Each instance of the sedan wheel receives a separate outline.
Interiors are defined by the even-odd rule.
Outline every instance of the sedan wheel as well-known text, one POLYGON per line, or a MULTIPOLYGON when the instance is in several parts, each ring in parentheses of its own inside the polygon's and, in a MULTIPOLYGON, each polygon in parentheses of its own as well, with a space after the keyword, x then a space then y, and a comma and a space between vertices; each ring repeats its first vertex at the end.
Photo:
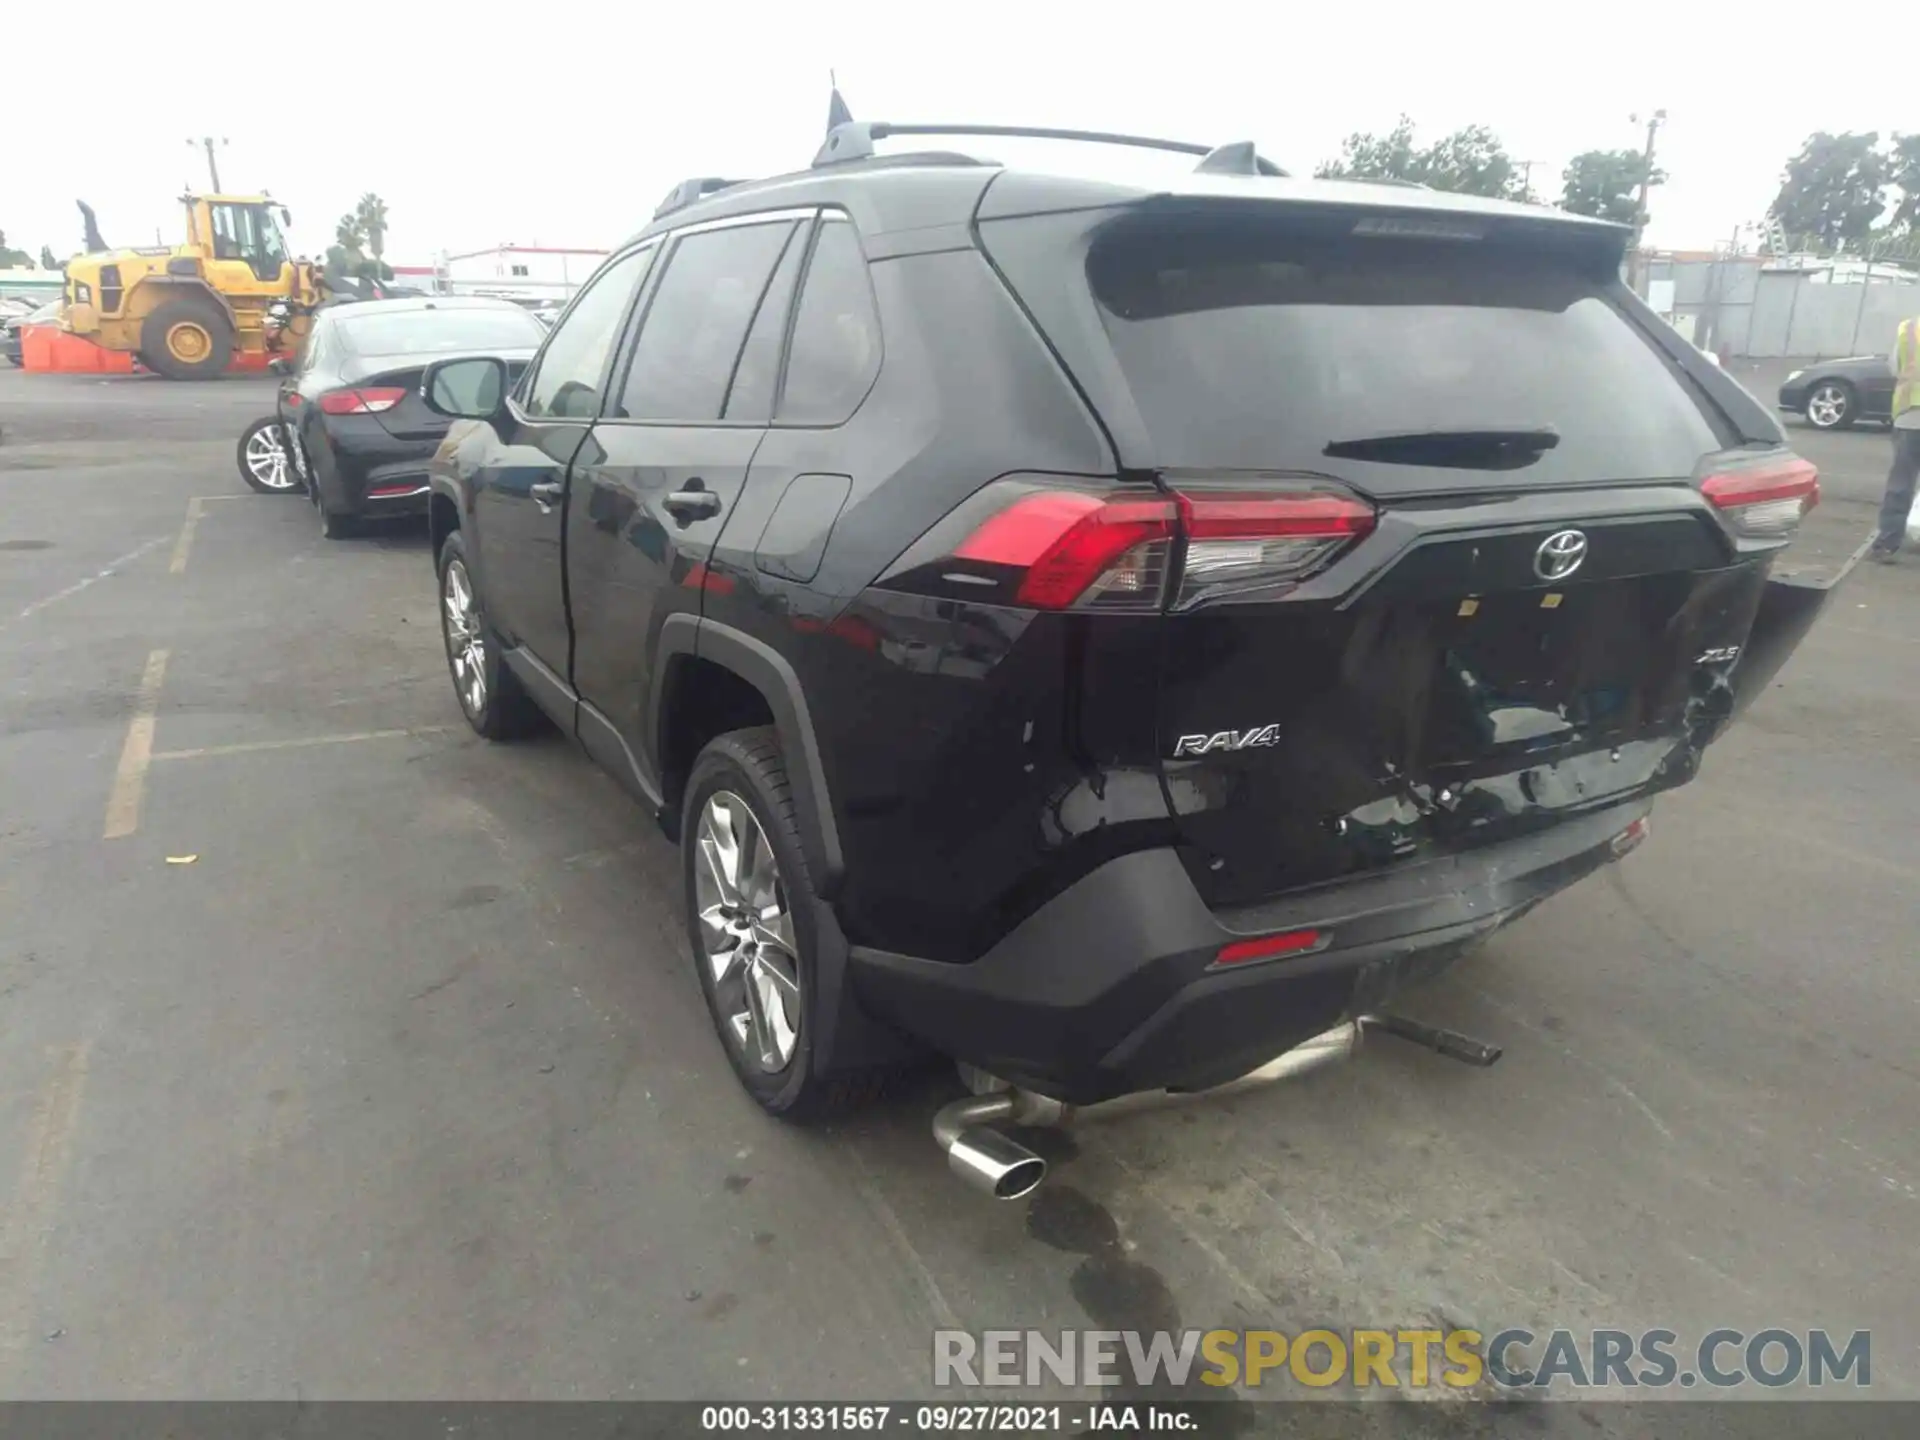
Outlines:
POLYGON ((1810 424, 1819 429, 1832 429, 1842 427, 1851 421, 1854 405, 1852 392, 1846 385, 1837 381, 1823 381, 1809 395, 1806 407, 1806 417, 1810 424))
POLYGON ((694 873, 699 932, 726 1038, 747 1066, 772 1076, 791 1064, 800 1036, 803 1010, 794 934, 785 885, 768 839, 749 805, 738 795, 724 789, 711 794, 700 815, 694 873))
POLYGON ((290 493, 302 484, 285 443, 283 430, 278 420, 264 419, 253 423, 241 440, 239 459, 242 476, 252 488, 265 493, 290 493))

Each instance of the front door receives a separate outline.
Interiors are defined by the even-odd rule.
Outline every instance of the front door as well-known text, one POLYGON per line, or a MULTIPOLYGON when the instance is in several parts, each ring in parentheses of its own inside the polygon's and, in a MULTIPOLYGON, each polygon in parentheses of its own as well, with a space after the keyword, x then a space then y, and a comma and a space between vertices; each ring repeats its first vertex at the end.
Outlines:
POLYGON ((609 405, 573 465, 566 541, 574 622, 573 682, 582 702, 604 716, 647 781, 659 773, 648 725, 654 679, 649 659, 669 615, 700 612, 708 592, 735 582, 709 565, 765 431, 788 305, 804 242, 804 227, 793 218, 743 217, 739 222, 682 236, 664 259, 609 405))
POLYGON ((564 680, 570 665, 570 632, 564 597, 561 540, 565 519, 567 470, 598 413, 616 336, 654 253, 650 245, 623 254, 601 270, 560 320, 513 396, 479 442, 485 446, 473 473, 469 523, 486 619, 508 647, 524 650, 555 676, 564 680))

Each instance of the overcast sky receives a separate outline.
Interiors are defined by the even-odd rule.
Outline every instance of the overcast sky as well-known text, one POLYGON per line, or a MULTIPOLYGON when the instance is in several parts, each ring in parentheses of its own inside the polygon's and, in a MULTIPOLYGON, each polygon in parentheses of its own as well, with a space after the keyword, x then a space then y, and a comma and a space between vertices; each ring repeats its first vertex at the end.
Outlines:
MULTIPOLYGON (((76 197, 90 201, 110 244, 179 240, 178 191, 207 183, 204 158, 185 143, 189 134, 225 137, 219 168, 227 190, 268 189, 292 209, 294 249, 316 253, 330 240, 334 219, 368 189, 383 195, 392 213, 388 260, 404 264, 499 243, 607 247, 639 228, 674 181, 693 174, 756 176, 806 165, 823 132, 830 66, 857 117, 1014 123, 1143 132, 1211 142, 1250 137, 1285 168, 1306 173, 1353 130, 1385 130, 1405 110, 1428 139, 1469 122, 1491 126, 1552 198, 1570 154, 1643 142, 1629 115, 1667 108, 1658 160, 1671 179, 1652 196, 1652 244, 1705 248, 1765 212, 1785 159, 1811 130, 1920 128, 1920 111, 1902 108, 1915 58, 1909 47, 1760 22, 1759 12, 1692 0, 1559 11, 1536 3, 1237 5, 991 3, 791 5, 553 0, 485 7, 403 0, 341 7, 246 7, 203 22, 152 26, 153 4, 98 0, 74 12, 18 0, 1 16, 7 121, 0 138, 0 224, 11 244, 67 256, 81 244, 76 197)), ((1102 150, 1109 171, 1185 162, 1102 150)), ((1049 147, 991 142, 999 158, 1045 162, 1049 147)))

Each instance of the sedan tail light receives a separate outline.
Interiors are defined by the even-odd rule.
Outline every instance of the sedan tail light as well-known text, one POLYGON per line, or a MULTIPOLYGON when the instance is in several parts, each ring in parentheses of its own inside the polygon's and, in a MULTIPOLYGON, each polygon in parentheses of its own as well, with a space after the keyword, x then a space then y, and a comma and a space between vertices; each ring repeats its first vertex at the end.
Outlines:
POLYGON ((1804 516, 1819 502, 1818 472, 1815 466, 1799 456, 1775 454, 1755 462, 1716 467, 1699 482, 1702 492, 1737 536, 1754 539, 1786 539, 1796 532, 1804 516))
POLYGON ((396 387, 369 387, 357 389, 350 388, 327 391, 320 395, 317 402, 322 412, 329 415, 344 415, 382 412, 391 409, 406 397, 407 390, 396 387))

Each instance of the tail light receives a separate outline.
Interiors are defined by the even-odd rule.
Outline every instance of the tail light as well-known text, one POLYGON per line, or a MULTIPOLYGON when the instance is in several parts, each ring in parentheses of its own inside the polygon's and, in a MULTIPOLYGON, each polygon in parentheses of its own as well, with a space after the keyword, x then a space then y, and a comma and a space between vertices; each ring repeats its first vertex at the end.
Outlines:
POLYGON ((1780 539, 1790 537, 1820 498, 1817 467, 1801 457, 1775 455, 1753 463, 1716 469, 1702 479, 1700 489, 1735 535, 1755 539, 1780 539))
POLYGON ((350 388, 327 391, 320 395, 317 402, 321 412, 330 415, 345 415, 383 412, 392 408, 405 398, 407 390, 396 387, 370 387, 357 389, 350 388))
POLYGON ((1236 595, 1284 590, 1326 567, 1339 553, 1373 529, 1374 507, 1346 492, 1323 488, 1209 489, 1099 491, 1058 486, 1036 478, 999 480, 980 492, 913 546, 882 578, 890 586, 1040 609, 1151 611, 1188 608, 1236 595))

